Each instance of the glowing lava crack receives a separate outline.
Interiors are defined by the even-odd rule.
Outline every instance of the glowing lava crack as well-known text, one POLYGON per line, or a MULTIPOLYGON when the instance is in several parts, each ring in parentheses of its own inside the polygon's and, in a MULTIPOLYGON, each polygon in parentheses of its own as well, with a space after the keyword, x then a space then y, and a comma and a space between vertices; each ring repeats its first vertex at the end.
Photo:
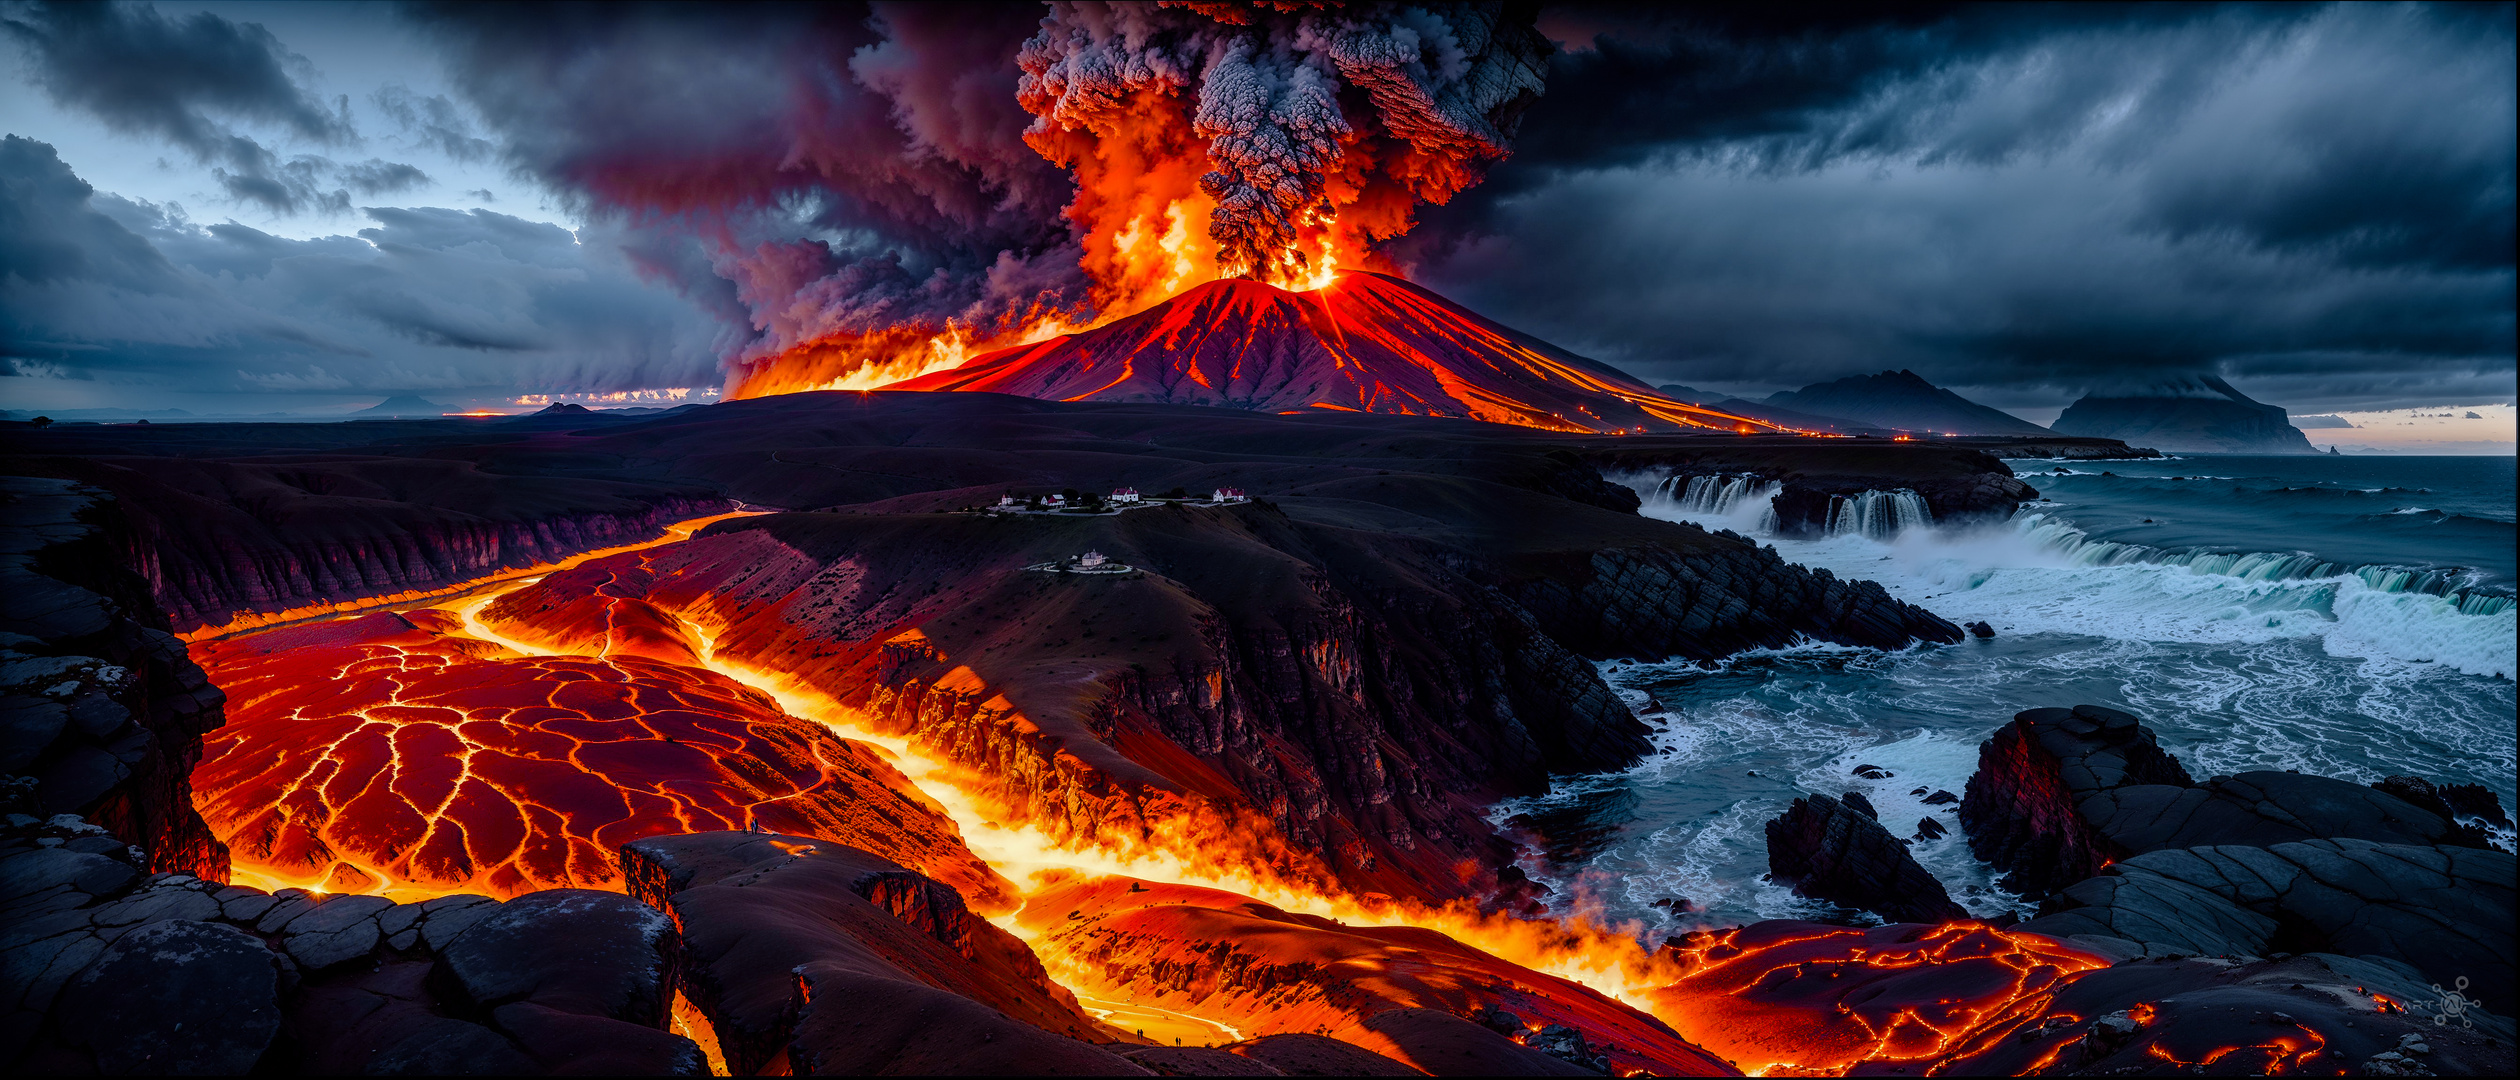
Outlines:
POLYGON ((211 737, 197 775, 204 818, 232 847, 239 881, 416 896, 470 891, 503 896, 561 887, 620 888, 616 850, 643 836, 754 827, 830 838, 876 852, 951 884, 984 909, 1006 907, 1005 883, 961 847, 950 819, 904 793, 909 783, 868 749, 783 713, 767 696, 707 671, 639 658, 520 657, 465 636, 452 614, 420 610, 289 628, 194 647, 230 697, 229 725, 211 737))

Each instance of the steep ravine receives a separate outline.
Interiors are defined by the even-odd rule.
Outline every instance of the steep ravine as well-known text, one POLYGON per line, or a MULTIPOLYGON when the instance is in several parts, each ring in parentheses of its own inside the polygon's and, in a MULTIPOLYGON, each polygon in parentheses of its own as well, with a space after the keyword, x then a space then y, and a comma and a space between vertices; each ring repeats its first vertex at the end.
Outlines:
POLYGON ((321 462, 289 463, 151 460, 139 469, 101 459, 22 459, 15 467, 67 477, 118 496, 126 526, 115 533, 116 555, 143 579, 176 633, 225 625, 241 616, 262 615, 431 591, 588 551, 656 537, 669 523, 732 507, 705 486, 498 475, 465 462, 411 460, 359 463, 362 472, 321 462))
POLYGON ((719 656, 807 683, 973 773, 998 812, 1074 844, 1137 844, 1213 858, 1230 845, 1247 861, 1307 880, 1330 876, 1352 891, 1435 897, 1493 894, 1518 878, 1479 809, 1496 798, 1545 790, 1549 773, 1618 769, 1649 749, 1642 729, 1586 660, 1620 656, 1714 656, 1806 638, 1882 647, 1958 639, 1959 630, 1864 583, 1841 582, 1701 530, 1556 503, 1610 527, 1611 543, 1545 552, 1496 552, 1309 521, 1293 505, 1174 506, 1068 521, 941 514, 794 514, 723 523, 692 542, 557 573, 484 612, 510 633, 542 626, 653 627, 687 619, 709 629, 719 656), (1138 571, 1107 579, 1023 569, 1090 545, 1138 571), (592 590, 618 599, 600 620, 579 612, 592 590))

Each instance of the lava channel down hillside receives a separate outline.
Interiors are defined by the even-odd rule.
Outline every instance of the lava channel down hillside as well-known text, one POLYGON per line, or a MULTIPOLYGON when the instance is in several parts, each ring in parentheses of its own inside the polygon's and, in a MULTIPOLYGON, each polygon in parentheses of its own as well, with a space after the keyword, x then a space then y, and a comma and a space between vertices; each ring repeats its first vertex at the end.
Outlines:
POLYGON ((1386 275, 1358 271, 1308 291, 1291 291, 1253 280, 1217 280, 1097 329, 997 351, 893 385, 891 389, 985 391, 1049 399, 1201 404, 1275 412, 1317 409, 1408 415, 1452 416, 1545 429, 1602 433, 1693 430, 1767 434, 1782 430, 1771 424, 1677 402, 1615 369, 1493 322, 1414 284, 1386 275))

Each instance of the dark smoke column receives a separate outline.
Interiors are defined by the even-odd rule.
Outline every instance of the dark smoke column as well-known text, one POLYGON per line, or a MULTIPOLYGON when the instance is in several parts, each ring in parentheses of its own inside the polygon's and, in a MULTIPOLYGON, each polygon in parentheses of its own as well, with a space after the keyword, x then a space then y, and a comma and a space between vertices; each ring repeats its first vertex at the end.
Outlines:
POLYGON ((1504 154, 1519 115, 1541 94, 1549 43, 1533 29, 1535 8, 1493 3, 1336 5, 1307 3, 1054 3, 1040 30, 1020 52, 1019 102, 1036 117, 1025 138, 1042 155, 1075 171, 1080 191, 1066 212, 1088 237, 1087 272, 1106 285, 1106 300, 1124 304, 1153 287, 1140 239, 1191 202, 1204 202, 1214 271, 1280 281, 1302 272, 1325 250, 1363 259, 1371 243, 1407 232, 1419 202, 1446 202, 1504 154))

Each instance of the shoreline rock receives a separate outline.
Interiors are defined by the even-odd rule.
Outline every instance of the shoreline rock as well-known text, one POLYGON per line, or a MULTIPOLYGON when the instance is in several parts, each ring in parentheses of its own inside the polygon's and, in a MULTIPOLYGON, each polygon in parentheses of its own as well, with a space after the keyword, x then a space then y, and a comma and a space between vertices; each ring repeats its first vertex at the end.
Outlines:
POLYGON ((1876 814, 1860 794, 1850 792, 1844 801, 1820 794, 1796 799, 1787 811, 1765 825, 1771 876, 1798 894, 1872 912, 1891 922, 1939 922, 1969 919, 1969 913, 1951 899, 1943 884, 1917 863, 1904 844, 1879 823, 1876 814))

